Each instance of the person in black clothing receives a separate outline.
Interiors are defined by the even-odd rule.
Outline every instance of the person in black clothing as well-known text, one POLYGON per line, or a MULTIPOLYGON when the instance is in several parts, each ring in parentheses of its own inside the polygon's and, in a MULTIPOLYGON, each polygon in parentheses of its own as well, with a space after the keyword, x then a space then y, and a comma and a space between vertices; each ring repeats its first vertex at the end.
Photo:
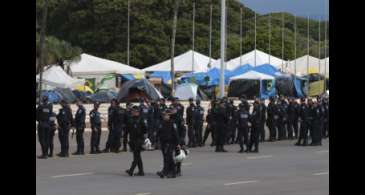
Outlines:
POLYGON ((160 139, 161 146, 161 150, 163 155, 163 169, 162 171, 158 171, 157 174, 158 175, 162 178, 166 177, 171 178, 175 178, 176 176, 176 166, 173 157, 173 152, 175 151, 176 147, 180 147, 179 143, 180 143, 178 134, 177 129, 177 125, 171 120, 170 116, 171 112, 167 109, 163 114, 163 120, 159 127, 158 132, 158 136, 160 139))
POLYGON ((226 144, 234 144, 236 135, 236 124, 234 116, 236 110, 236 106, 235 108, 233 100, 229 100, 231 101, 227 102, 227 110, 226 108, 228 119, 228 131, 226 140, 226 144))
POLYGON ((322 145, 321 140, 322 135, 321 126, 321 121, 323 121, 322 112, 320 104, 320 102, 316 101, 313 103, 312 110, 312 137, 312 141, 310 145, 313 146, 318 146, 322 145))
POLYGON ((224 148, 225 141, 226 135, 226 131, 228 120, 227 112, 226 111, 225 102, 221 100, 219 103, 219 107, 216 107, 213 111, 213 120, 217 121, 216 122, 216 147, 215 152, 227 152, 224 148))
POLYGON ((204 109, 200 104, 200 100, 196 100, 196 104, 195 111, 193 117, 194 131, 196 143, 196 145, 201 147, 203 144, 203 132, 204 114, 204 109))
POLYGON ((301 146, 307 146, 308 142, 308 133, 310 125, 311 115, 310 109, 307 103, 306 104, 306 99, 302 98, 301 101, 299 116, 300 125, 300 129, 299 138, 296 144, 294 145, 301 146), (301 142, 303 139, 303 143, 301 142))
POLYGON ((99 111, 98 112, 99 104, 97 101, 95 104, 94 102, 94 109, 90 111, 89 115, 90 117, 91 131, 92 129, 91 136, 91 142, 90 146, 91 146, 90 154, 102 153, 101 152, 99 149, 100 138, 101 132, 101 115, 99 111))
POLYGON ((196 145, 195 139, 194 124, 194 118, 193 118, 196 106, 194 105, 193 98, 189 98, 189 106, 187 107, 186 114, 186 123, 188 127, 188 147, 195 147, 196 145))
POLYGON ((213 116, 212 111, 215 107, 215 101, 211 101, 210 108, 208 109, 206 118, 207 124, 206 129, 204 133, 203 146, 204 146, 207 139, 209 135, 210 133, 212 141, 210 145, 210 146, 214 146, 215 144, 215 121, 213 120, 213 116))
POLYGON ((285 140, 286 138, 287 129, 286 131, 287 117, 287 110, 286 103, 284 99, 280 99, 277 105, 278 110, 278 114, 279 118, 278 119, 278 129, 279 131, 278 140, 285 140))
POLYGON ((156 139, 157 130, 161 121, 161 115, 159 106, 159 102, 152 101, 151 104, 151 109, 153 114, 152 115, 152 132, 149 133, 149 137, 152 144, 153 148, 158 149, 159 142, 157 138, 156 139))
MULTIPOLYGON (((124 129, 123 134, 123 146, 122 151, 126 152, 127 151, 128 137, 128 132, 129 134, 128 130, 124 129)), ((126 104, 126 118, 127 118, 131 117, 132 107, 133 106, 132 103, 128 102, 126 104)))
POLYGON ((294 100, 295 115, 294 118, 293 126, 295 139, 298 139, 299 135, 299 131, 298 133, 299 127, 299 120, 300 110, 300 106, 297 101, 298 100, 294 100))
POLYGON ((236 123, 238 131, 238 135, 237 137, 240 148, 239 154, 240 153, 244 152, 248 152, 248 146, 249 142, 248 135, 249 128, 248 124, 250 116, 246 106, 245 106, 242 104, 240 104, 235 116, 236 120, 236 123), (246 150, 244 150, 244 145, 246 145, 246 150))
POLYGON ((108 128, 108 135, 105 148, 103 151, 105 153, 111 152, 110 151, 110 147, 112 136, 112 130, 113 132, 112 124, 112 120, 114 112, 115 109, 114 109, 116 106, 116 102, 117 100, 113 98, 111 101, 110 106, 108 108, 108 118, 107 122, 108 128))
POLYGON ((52 104, 48 104, 48 97, 43 95, 41 104, 36 108, 36 119, 38 122, 38 129, 37 127, 38 133, 38 140, 41 146, 42 150, 42 155, 38 156, 38 158, 45 159, 48 157, 48 149, 49 143, 50 123, 50 119, 52 112, 52 108, 53 110, 52 104))
POLYGON ((49 153, 48 151, 48 157, 53 157, 54 139, 55 131, 57 130, 56 121, 57 120, 56 115, 57 117, 56 113, 52 112, 50 119, 50 128, 49 139, 47 140, 49 140, 48 144, 49 143, 48 149, 49 153))
POLYGON ((76 137, 77 147, 77 151, 72 154, 74 155, 83 155, 84 153, 84 141, 83 137, 85 126, 86 111, 83 105, 82 104, 81 100, 77 100, 77 104, 78 108, 75 115, 75 119, 76 137))
POLYGON ((61 103, 62 108, 59 111, 58 116, 57 114, 58 130, 59 139, 61 146, 61 152, 56 156, 63 157, 68 157, 69 155, 69 134, 70 130, 73 125, 73 119, 72 112, 70 107, 67 103, 66 101, 62 100, 61 103))
POLYGON ((147 137, 147 127, 146 120, 142 119, 140 115, 140 110, 137 106, 133 106, 131 113, 131 117, 128 119, 127 126, 127 130, 129 133, 129 144, 130 148, 133 153, 133 161, 131 165, 130 169, 126 170, 126 173, 130 176, 134 175, 134 170, 137 165, 138 167, 139 172, 138 170, 137 176, 144 176, 143 165, 142 159, 141 156, 142 146, 144 143, 144 141, 147 137))
POLYGON ((120 107, 120 104, 118 100, 115 100, 115 105, 113 109, 113 112, 111 120, 112 130, 111 134, 110 147, 110 151, 117 153, 118 153, 121 146, 121 140, 123 129, 125 130, 126 122, 126 111, 124 108, 120 107))
POLYGON ((325 98, 324 101, 324 106, 325 110, 324 115, 324 121, 323 134, 323 138, 328 138, 329 134, 329 105, 328 98, 325 98))
POLYGON ((294 140, 293 133, 296 135, 297 135, 297 132, 294 131, 298 128, 294 127, 296 126, 297 110, 296 104, 294 99, 290 99, 290 101, 287 109, 288 117, 288 124, 287 128, 288 132, 288 139, 292 140, 293 138, 294 140))
POLYGON ((277 110, 276 106, 275 99, 274 97, 270 97, 270 101, 267 108, 267 120, 266 122, 269 129, 269 141, 274 141, 276 140, 276 136, 277 128, 276 121, 278 118, 277 110))
POLYGON ((176 112, 173 118, 174 118, 175 122, 177 126, 178 132, 180 139, 180 144, 181 146, 185 146, 186 129, 184 119, 184 110, 185 110, 183 105, 179 102, 179 99, 175 97, 176 98, 173 98, 171 105, 172 108, 176 110, 176 112))
POLYGON ((261 110, 260 106, 261 106, 258 99, 256 99, 254 103, 254 105, 250 120, 252 125, 251 130, 250 137, 250 141, 248 149, 249 152, 253 152, 258 153, 259 151, 259 137, 260 125, 262 118, 260 110, 261 110), (252 146, 254 145, 255 146, 255 150, 252 150, 252 146))
POLYGON ((263 99, 262 101, 261 99, 260 104, 261 119, 260 126, 260 141, 263 142, 265 141, 265 130, 266 116, 267 108, 263 99))

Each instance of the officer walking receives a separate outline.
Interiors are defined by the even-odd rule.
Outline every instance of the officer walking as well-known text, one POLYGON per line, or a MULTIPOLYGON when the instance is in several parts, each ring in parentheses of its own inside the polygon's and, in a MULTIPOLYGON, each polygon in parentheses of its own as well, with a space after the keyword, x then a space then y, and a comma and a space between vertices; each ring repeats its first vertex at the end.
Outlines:
POLYGON ((215 108, 213 111, 213 117, 216 122, 216 147, 215 152, 227 152, 224 148, 225 141, 226 137, 226 130, 228 122, 228 118, 225 105, 225 102, 221 100, 219 103, 219 107, 215 108))
POLYGON ((136 106, 134 106, 131 111, 132 116, 128 119, 127 126, 127 130, 129 133, 129 146, 133 153, 133 161, 131 165, 130 169, 126 170, 126 173, 130 176, 134 175, 134 170, 137 165, 138 167, 139 172, 138 170, 137 176, 144 176, 143 164, 141 156, 142 146, 144 143, 145 138, 147 138, 147 127, 146 120, 142 119, 140 115, 140 110, 141 109, 136 106))
POLYGON ((253 111, 251 115, 251 120, 250 120, 252 125, 251 130, 250 137, 250 141, 248 149, 249 152, 253 152, 258 153, 259 151, 259 138, 260 124, 262 120, 261 112, 259 111, 261 110, 259 101, 257 98, 254 103, 253 111), (255 146, 255 150, 252 150, 252 146, 254 145, 255 146))
POLYGON ((95 101, 93 110, 90 111, 89 116, 90 116, 91 128, 92 132, 91 133, 91 142, 90 146, 91 146, 90 154, 92 154, 101 153, 101 151, 99 149, 100 138, 101 132, 101 115, 99 111, 98 112, 99 107, 99 103, 95 101))
POLYGON ((63 157, 68 157, 69 155, 69 133, 70 129, 73 125, 73 119, 72 112, 70 107, 67 103, 66 101, 62 100, 61 103, 61 107, 57 116, 58 127, 58 131, 59 139, 61 146, 61 152, 56 156, 63 157))
POLYGON ((198 98, 196 101, 196 105, 193 119, 194 129, 195 138, 197 146, 203 146, 203 132, 204 114, 204 109, 200 104, 201 102, 198 98))
POLYGON ((48 155, 48 153, 47 155, 49 143, 50 123, 50 119, 52 112, 52 104, 48 104, 48 97, 43 95, 41 104, 37 107, 36 112, 36 119, 38 122, 38 129, 37 127, 38 133, 38 140, 41 146, 42 151, 42 155, 38 156, 38 158, 42 159, 46 159, 48 155))
POLYGON ((77 100, 77 104, 78 108, 75 115, 75 123, 76 133, 77 151, 72 155, 83 155, 84 153, 84 141, 83 137, 85 126, 86 110, 82 104, 81 100, 77 100))
POLYGON ((248 124, 250 116, 246 106, 245 106, 242 104, 240 104, 235 117, 237 122, 238 136, 237 138, 239 143, 240 149, 239 153, 248 152, 248 146, 249 142, 248 135, 249 128, 248 124), (246 150, 244 150, 244 145, 246 146, 246 150))
POLYGON ((194 114, 196 107, 193 101, 193 98, 189 98, 189 106, 187 107, 186 114, 186 123, 188 127, 188 147, 195 147, 196 145, 195 138, 196 136, 194 130, 194 118, 193 120, 194 114))
POLYGON ((173 153, 176 147, 180 147, 179 143, 180 143, 178 134, 177 129, 177 125, 171 120, 170 116, 170 112, 171 111, 167 110, 163 112, 163 120, 159 127, 158 132, 157 134, 160 139, 161 146, 161 150, 163 155, 163 169, 162 171, 158 171, 157 174, 158 175, 162 178, 166 177, 171 178, 175 178, 176 176, 176 167, 175 163, 173 159, 173 153))

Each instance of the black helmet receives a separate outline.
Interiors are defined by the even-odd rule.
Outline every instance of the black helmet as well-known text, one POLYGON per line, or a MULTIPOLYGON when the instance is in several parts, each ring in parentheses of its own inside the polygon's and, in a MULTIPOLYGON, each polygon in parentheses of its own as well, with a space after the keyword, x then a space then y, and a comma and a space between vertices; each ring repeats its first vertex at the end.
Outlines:
POLYGON ((201 102, 200 99, 197 99, 196 102, 196 104, 200 105, 201 102))
POLYGON ((193 99, 193 98, 189 98, 189 102, 195 101, 193 99))

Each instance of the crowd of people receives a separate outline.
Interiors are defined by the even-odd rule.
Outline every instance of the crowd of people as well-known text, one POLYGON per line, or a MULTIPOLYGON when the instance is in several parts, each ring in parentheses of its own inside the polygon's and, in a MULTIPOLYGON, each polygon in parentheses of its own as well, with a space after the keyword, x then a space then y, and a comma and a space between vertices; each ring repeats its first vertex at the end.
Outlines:
MULTIPOLYGON (((109 108, 107 120, 108 134, 105 148, 100 150, 100 142, 102 119, 99 109, 99 103, 95 101, 93 109, 89 112, 91 129, 90 150, 91 154, 126 151, 128 147, 133 154, 133 161, 130 168, 125 172, 129 175, 144 175, 141 151, 145 150, 144 145, 147 138, 153 149, 161 149, 163 156, 163 170, 156 173, 161 177, 175 177, 181 175, 181 162, 174 161, 174 155, 178 155, 180 151, 186 151, 186 148, 203 147, 210 134, 212 139, 210 146, 215 146, 215 152, 226 152, 224 145, 237 143, 240 147, 239 153, 248 152, 259 153, 259 142, 283 140, 298 140, 294 145, 301 146, 311 145, 315 146, 322 145, 321 140, 329 136, 329 101, 328 97, 313 99, 301 98, 299 104, 296 99, 280 97, 271 97, 267 106, 262 99, 255 98, 251 106, 245 96, 241 96, 239 105, 235 106, 233 101, 226 98, 212 100, 207 111, 201 106, 200 100, 189 99, 189 106, 185 109, 178 98, 173 98, 168 107, 165 99, 148 102, 141 98, 138 106, 128 102, 124 109, 118 100, 113 99, 109 108), (265 124, 269 131, 268 140, 265 139, 265 124), (138 167, 138 173, 134 174, 134 169, 138 167), (207 124, 203 134, 205 120, 207 124), (307 143, 310 138, 311 144, 307 143)), ((38 137, 42 150, 42 154, 39 158, 53 157, 53 142, 55 133, 58 129, 58 135, 61 146, 61 152, 56 155, 62 157, 69 157, 69 137, 71 129, 75 130, 76 135, 77 149, 72 155, 85 155, 83 134, 86 126, 86 110, 81 101, 77 101, 77 110, 74 117, 70 105, 66 102, 61 100, 61 106, 57 115, 45 95, 37 109, 36 119, 38 123, 38 137)))

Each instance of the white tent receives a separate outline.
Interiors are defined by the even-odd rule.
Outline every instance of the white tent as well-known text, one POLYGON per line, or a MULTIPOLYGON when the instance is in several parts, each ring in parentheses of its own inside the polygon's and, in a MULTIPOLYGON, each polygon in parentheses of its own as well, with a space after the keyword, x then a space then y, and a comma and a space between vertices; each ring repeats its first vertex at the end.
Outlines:
POLYGON ((264 74, 254 71, 249 71, 243 74, 239 75, 238 75, 234 77, 232 77, 231 76, 230 81, 235 80, 245 79, 246 80, 272 80, 276 79, 272 76, 264 74))
MULTIPOLYGON (((193 52, 194 51, 190 50, 178 56, 174 57, 174 63, 175 67, 174 67, 176 72, 204 72, 208 70, 209 57, 199 53, 195 51, 194 54, 194 69, 193 66, 193 52)), ((144 69, 142 70, 150 72, 157 71, 171 71, 171 59, 162 62, 144 69)), ((212 64, 214 61, 214 59, 212 59, 212 64)))
POLYGON ((185 84, 178 85, 176 88, 175 96, 179 98, 181 100, 188 100, 190 98, 197 99, 198 93, 198 85, 190 83, 183 83, 185 84))
POLYGON ((143 73, 143 71, 137 68, 132 67, 121 63, 97 57, 90 55, 83 53, 85 54, 81 54, 81 59, 77 62, 73 62, 70 64, 70 68, 73 76, 79 76, 81 77, 95 75, 103 75, 116 73, 119 74, 138 74, 143 73))
POLYGON ((324 76, 325 72, 325 65, 326 67, 326 75, 328 78, 329 74, 329 57, 328 57, 324 59, 321 59, 321 69, 320 71, 324 76))
MULTIPOLYGON (((85 80, 81 79, 76 79, 69 76, 60 66, 54 65, 49 65, 43 73, 42 78, 42 84, 45 84, 41 87, 44 89, 52 89, 57 87, 64 88, 74 88, 78 85, 83 85, 85 80)), ((40 78, 39 74, 37 75, 36 76, 36 81, 39 82, 40 78)))
MULTIPOLYGON (((285 67, 287 63, 285 60, 283 61, 281 59, 274 56, 268 54, 262 51, 256 49, 256 66, 258 66, 264 64, 268 64, 269 62, 269 55, 270 57, 270 64, 274 66, 279 69, 281 69, 283 63, 285 64, 283 66, 285 67)), ((240 57, 237 57, 226 62, 226 69, 231 70, 232 70, 241 65, 248 64, 252 65, 253 67, 255 64, 255 50, 253 50, 241 56, 242 60, 242 62, 240 65, 240 57)), ((219 65, 220 67, 220 62, 219 65)))
MULTIPOLYGON (((296 71, 298 76, 309 74, 307 73, 317 73, 319 72, 319 65, 320 61, 318 58, 311 56, 305 55, 301 57, 300 57, 295 60, 290 61, 288 66, 287 69, 288 72, 295 74, 295 62, 296 64, 296 71), (309 72, 308 71, 307 67, 307 63, 308 61, 309 71, 309 72)), ((320 72, 323 73, 324 71, 324 66, 322 67, 321 65, 320 72)))

